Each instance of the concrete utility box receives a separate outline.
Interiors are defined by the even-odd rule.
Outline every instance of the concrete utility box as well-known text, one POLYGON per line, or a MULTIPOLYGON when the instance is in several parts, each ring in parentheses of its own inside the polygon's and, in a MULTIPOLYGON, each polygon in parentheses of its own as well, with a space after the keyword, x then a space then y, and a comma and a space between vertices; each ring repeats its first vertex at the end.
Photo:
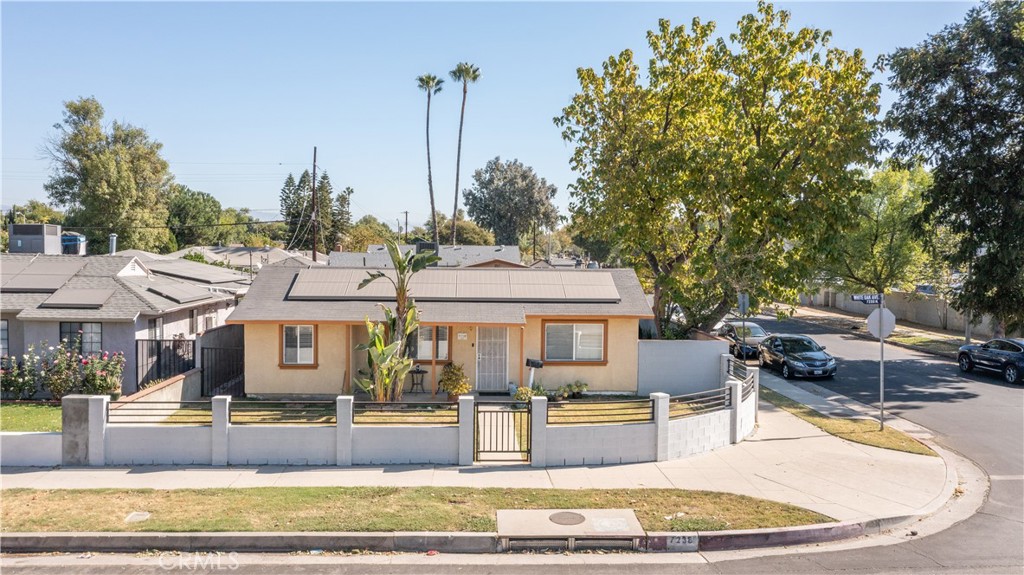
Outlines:
POLYGON ((35 253, 49 255, 62 255, 61 233, 62 229, 60 225, 50 224, 10 224, 8 228, 9 236, 9 253, 35 253))

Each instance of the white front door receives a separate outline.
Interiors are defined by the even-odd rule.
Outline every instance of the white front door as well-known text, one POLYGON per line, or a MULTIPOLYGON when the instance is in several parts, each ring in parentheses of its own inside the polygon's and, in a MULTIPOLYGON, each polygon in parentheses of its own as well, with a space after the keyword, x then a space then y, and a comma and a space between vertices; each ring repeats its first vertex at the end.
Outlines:
POLYGON ((504 327, 479 327, 477 331, 477 355, 476 390, 482 392, 507 392, 508 346, 508 330, 504 327))

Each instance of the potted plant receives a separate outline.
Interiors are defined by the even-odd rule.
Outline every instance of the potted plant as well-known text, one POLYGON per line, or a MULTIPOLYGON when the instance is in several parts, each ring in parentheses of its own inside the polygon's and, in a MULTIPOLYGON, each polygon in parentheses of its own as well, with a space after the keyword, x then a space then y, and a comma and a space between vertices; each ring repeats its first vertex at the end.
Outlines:
POLYGON ((571 393, 572 398, 577 399, 581 398, 583 393, 588 389, 588 385, 580 380, 576 380, 574 383, 569 386, 571 393))
POLYGON ((568 394, 566 386, 560 386, 553 392, 552 396, 552 401, 556 402, 560 402, 564 400, 568 394))
POLYGON ((519 387, 516 392, 514 396, 514 400, 520 402, 529 402, 534 394, 532 389, 525 387, 519 387))
POLYGON ((440 388, 447 393, 449 401, 456 401, 458 396, 469 393, 472 389, 468 377, 465 375, 463 365, 452 362, 445 365, 442 370, 439 382, 440 388))

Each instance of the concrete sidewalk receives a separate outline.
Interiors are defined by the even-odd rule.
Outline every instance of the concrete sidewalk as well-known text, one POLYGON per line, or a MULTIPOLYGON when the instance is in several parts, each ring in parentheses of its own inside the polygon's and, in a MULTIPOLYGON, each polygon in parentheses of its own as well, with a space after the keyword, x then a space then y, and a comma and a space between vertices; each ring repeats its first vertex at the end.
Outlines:
MULTIPOLYGON (((538 469, 520 465, 458 467, 452 466, 262 467, 193 467, 143 466, 128 468, 4 468, 0 478, 0 487, 46 489, 89 488, 150 488, 157 489, 310 486, 434 486, 578 489, 673 488, 729 492, 793 504, 831 516, 840 521, 859 521, 928 513, 940 507, 952 495, 957 476, 942 458, 908 454, 848 442, 830 435, 784 411, 762 401, 759 427, 749 440, 707 454, 673 461, 627 465, 538 469)), ((826 412, 847 417, 856 413, 843 405, 767 375, 762 380, 771 388, 826 412)))

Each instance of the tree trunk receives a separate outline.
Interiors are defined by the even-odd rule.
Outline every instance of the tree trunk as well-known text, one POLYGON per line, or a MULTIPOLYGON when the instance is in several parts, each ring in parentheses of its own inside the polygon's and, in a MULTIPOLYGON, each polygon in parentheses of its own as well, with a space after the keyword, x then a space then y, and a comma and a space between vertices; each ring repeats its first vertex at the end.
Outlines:
POLYGON ((697 328, 708 333, 718 322, 722 320, 732 307, 732 293, 727 289, 722 298, 716 307, 714 311, 705 322, 697 328))
POLYGON ((452 218, 452 247, 456 245, 457 216, 459 199, 459 182, 460 170, 462 137, 467 90, 467 85, 464 80, 463 91, 463 96, 460 115, 460 119, 457 150, 457 159, 455 183, 455 196, 453 213, 452 218))
POLYGON ((428 186, 430 201, 431 213, 431 217, 433 224, 433 230, 435 249, 435 253, 439 253, 439 232, 437 223, 434 194, 432 184, 432 178, 429 131, 431 94, 428 89, 427 94, 426 138, 428 169, 428 186))
POLYGON ((993 338, 1002 338, 1006 337, 1006 324, 1004 320, 993 317, 992 319, 993 331, 993 338))
POLYGON ((666 320, 664 316, 665 307, 662 303, 662 288, 655 282, 654 289, 652 310, 655 316, 656 339, 662 339, 664 331, 663 327, 666 320))

